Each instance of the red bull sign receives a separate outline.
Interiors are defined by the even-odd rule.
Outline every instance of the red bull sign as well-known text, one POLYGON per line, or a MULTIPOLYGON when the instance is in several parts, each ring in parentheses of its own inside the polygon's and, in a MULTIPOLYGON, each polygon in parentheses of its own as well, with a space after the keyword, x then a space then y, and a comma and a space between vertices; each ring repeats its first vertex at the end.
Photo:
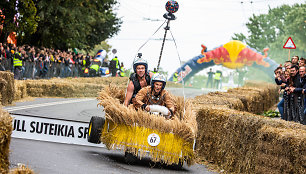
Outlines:
POLYGON ((270 67, 269 63, 265 62, 263 59, 267 57, 267 54, 268 48, 264 50, 265 55, 262 55, 255 51, 254 51, 246 45, 240 41, 234 40, 233 40, 213 50, 208 52, 203 52, 206 48, 203 44, 202 46, 203 48, 201 52, 204 57, 198 59, 196 63, 200 64, 212 61, 213 60, 215 64, 220 64, 228 68, 232 69, 241 68, 245 66, 245 65, 250 66, 254 63, 261 65, 265 67, 270 67))
POLYGON ((183 67, 184 71, 180 71, 178 75, 178 82, 182 81, 182 79, 192 72, 192 70, 189 65, 186 65, 183 67))

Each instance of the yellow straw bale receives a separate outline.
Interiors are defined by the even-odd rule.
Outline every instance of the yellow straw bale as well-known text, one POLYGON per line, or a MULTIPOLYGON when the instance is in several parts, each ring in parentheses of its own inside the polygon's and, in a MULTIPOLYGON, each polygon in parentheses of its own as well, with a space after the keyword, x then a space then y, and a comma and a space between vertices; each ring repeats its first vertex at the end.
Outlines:
POLYGON ((9 168, 9 146, 11 138, 12 128, 12 119, 10 115, 5 111, 0 108, 0 161, 0 173, 7 173, 9 168))
POLYGON ((305 164, 306 160, 306 133, 305 126, 300 128, 293 129, 287 128, 278 128, 267 126, 263 126, 259 131, 259 139, 262 140, 258 143, 266 142, 270 144, 270 146, 267 145, 265 149, 260 149, 262 151, 256 160, 257 165, 265 165, 270 167, 272 161, 269 162, 269 160, 263 161, 260 156, 272 156, 272 155, 279 159, 283 159, 283 161, 278 161, 285 163, 282 165, 275 165, 274 167, 282 171, 286 170, 287 171, 282 173, 301 173, 306 172, 305 164), (273 154, 274 144, 277 144, 278 146, 282 146, 281 152, 278 154, 273 154))
POLYGON ((2 105, 4 105, 11 104, 13 100, 14 95, 12 95, 14 92, 14 74, 10 72, 4 71, 0 71, 0 83, 1 97, 2 95, 1 101, 2 105))
POLYGON ((200 157, 217 164, 228 171, 238 173, 258 173, 271 170, 271 173, 278 171, 285 173, 301 173, 305 172, 305 166, 302 165, 305 164, 306 147, 306 127, 300 124, 281 120, 273 120, 273 119, 227 108, 222 105, 203 105, 197 109, 198 131, 196 148, 200 157), (273 156, 273 164, 279 163, 287 167, 286 169, 280 165, 271 167, 271 164, 267 164, 269 156, 273 156), (277 150, 282 150, 278 154, 277 150), (256 167, 261 164, 261 167, 256 167))
POLYGON ((292 173, 294 167, 292 164, 292 163, 289 158, 281 156, 269 155, 266 154, 258 151, 256 161, 256 166, 261 166, 267 168, 266 170, 272 169, 280 171, 280 173, 292 173))
POLYGON ((17 80, 15 82, 15 89, 14 96, 14 100, 19 100, 28 96, 27 93, 27 87, 25 81, 17 80))
POLYGON ((226 93, 222 92, 212 92, 205 95, 198 96, 197 95, 193 101, 195 104, 196 105, 210 104, 215 105, 225 105, 229 108, 239 110, 244 110, 244 106, 241 100, 236 97, 227 95, 226 93))

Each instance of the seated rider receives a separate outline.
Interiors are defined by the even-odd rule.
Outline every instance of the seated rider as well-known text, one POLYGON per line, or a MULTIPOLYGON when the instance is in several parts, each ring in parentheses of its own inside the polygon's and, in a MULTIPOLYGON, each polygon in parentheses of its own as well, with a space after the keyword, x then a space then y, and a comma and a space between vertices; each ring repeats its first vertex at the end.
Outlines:
POLYGON ((151 85, 141 89, 136 96, 134 106, 137 109, 141 108, 147 111, 151 111, 153 106, 155 105, 159 105, 164 106, 168 109, 168 118, 172 118, 170 117, 173 116, 175 111, 175 107, 172 99, 168 91, 164 89, 166 85, 166 79, 164 75, 157 73, 155 74, 154 74, 151 80, 151 85))
POLYGON ((133 66, 134 73, 132 73, 130 77, 130 81, 127 88, 126 96, 124 101, 124 105, 127 106, 131 103, 134 103, 134 100, 136 95, 140 89, 149 85, 150 85, 151 78, 153 74, 154 73, 148 72, 148 66, 147 61, 141 58, 138 58, 138 59, 134 61, 133 66))

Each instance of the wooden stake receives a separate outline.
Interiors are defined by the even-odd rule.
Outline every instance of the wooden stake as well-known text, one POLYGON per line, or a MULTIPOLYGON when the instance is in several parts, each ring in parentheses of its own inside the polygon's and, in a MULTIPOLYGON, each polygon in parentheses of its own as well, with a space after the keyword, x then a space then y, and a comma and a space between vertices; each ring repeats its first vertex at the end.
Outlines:
POLYGON ((290 61, 290 48, 289 50, 288 61, 290 61))

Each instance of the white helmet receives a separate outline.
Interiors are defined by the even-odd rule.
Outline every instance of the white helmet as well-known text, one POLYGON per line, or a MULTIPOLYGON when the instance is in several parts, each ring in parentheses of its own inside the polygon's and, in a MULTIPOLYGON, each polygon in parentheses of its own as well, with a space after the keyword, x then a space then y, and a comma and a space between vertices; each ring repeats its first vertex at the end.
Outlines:
POLYGON ((136 67, 139 65, 144 65, 145 67, 145 71, 146 73, 148 69, 148 65, 146 60, 142 58, 140 58, 136 59, 133 63, 133 69, 136 74, 136 67))
POLYGON ((157 82, 162 82, 163 84, 162 89, 164 89, 166 85, 166 79, 164 75, 162 74, 157 73, 153 75, 151 79, 151 86, 152 90, 154 87, 154 83, 157 82))

